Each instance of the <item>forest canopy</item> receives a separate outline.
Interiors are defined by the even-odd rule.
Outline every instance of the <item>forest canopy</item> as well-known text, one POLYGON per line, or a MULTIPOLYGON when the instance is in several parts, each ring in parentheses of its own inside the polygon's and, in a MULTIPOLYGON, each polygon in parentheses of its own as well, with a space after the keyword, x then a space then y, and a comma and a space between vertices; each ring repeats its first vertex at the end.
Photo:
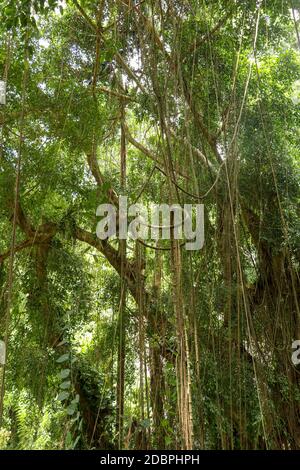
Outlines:
POLYGON ((300 344, 300 225, 299 221, 300 183, 300 6, 296 0, 0 0, 0 237, 0 449, 300 449, 300 354, 296 354, 300 344), (100 204, 109 204, 120 214, 120 196, 126 196, 129 204, 140 204, 148 211, 156 204, 179 205, 190 204, 203 206, 204 242, 202 249, 186 250, 183 241, 176 238, 172 214, 169 239, 120 238, 120 218, 112 235, 102 240, 96 233, 100 204))

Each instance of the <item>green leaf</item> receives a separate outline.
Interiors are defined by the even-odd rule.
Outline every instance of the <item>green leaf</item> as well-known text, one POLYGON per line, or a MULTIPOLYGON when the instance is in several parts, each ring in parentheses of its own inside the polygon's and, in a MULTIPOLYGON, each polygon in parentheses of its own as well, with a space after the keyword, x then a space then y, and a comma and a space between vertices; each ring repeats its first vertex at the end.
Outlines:
POLYGON ((71 381, 65 381, 61 383, 60 386, 61 389, 66 389, 70 388, 71 384, 71 381))
POLYGON ((56 363, 57 362, 58 363, 67 362, 65 361, 69 360, 69 353, 67 353, 62 355, 57 359, 56 363))
POLYGON ((80 413, 78 410, 75 417, 74 416, 72 420, 73 424, 77 421, 78 421, 78 420, 80 417, 80 413))
POLYGON ((63 391, 60 393, 59 394, 57 398, 58 401, 62 401, 66 400, 69 396, 70 395, 69 392, 63 391))
POLYGON ((80 439, 80 435, 78 436, 77 436, 73 444, 73 448, 74 450, 76 446, 80 439))
POLYGON ((70 372, 70 369, 64 369, 57 375, 62 379, 64 379, 69 376, 70 372))
POLYGON ((68 406, 67 411, 68 415, 70 415, 70 416, 74 414, 75 413, 77 409, 77 405, 76 404, 72 404, 72 403, 68 406))
POLYGON ((79 403, 79 396, 77 393, 75 397, 71 402, 72 404, 76 404, 79 403))
POLYGON ((72 436, 70 432, 68 432, 66 436, 65 444, 68 449, 72 446, 72 436))

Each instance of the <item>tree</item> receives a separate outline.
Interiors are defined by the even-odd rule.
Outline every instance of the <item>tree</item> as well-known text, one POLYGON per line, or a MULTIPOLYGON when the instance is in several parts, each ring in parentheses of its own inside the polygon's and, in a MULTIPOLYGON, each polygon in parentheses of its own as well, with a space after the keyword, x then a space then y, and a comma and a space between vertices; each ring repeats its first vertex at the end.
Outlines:
POLYGON ((293 339, 299 338, 299 156, 299 106, 297 88, 300 66, 297 38, 299 14, 288 2, 224 1, 207 2, 89 1, 50 2, 6 1, 2 10, 0 62, 7 85, 7 105, 1 109, 1 205, 0 276, 2 289, 0 322, 9 353, 2 384, 2 439, 9 448, 146 448, 299 449, 299 373, 291 361, 293 339), (141 202, 149 208, 154 203, 205 203, 205 244, 203 250, 188 252, 175 237, 157 243, 128 240, 126 244, 114 237, 104 241, 96 237, 96 207, 101 203, 112 203, 119 212, 118 196, 125 193, 130 202, 141 202), (46 440, 38 430, 39 416, 47 410, 44 426, 46 440), (25 423, 25 416, 30 418, 31 433, 25 423))

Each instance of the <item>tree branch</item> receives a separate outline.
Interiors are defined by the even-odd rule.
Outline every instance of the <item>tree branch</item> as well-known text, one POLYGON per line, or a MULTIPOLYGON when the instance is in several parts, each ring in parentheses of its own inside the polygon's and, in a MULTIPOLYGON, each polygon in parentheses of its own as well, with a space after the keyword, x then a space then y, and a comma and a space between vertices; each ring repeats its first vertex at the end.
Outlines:
MULTIPOLYGON (((167 173, 159 168, 160 166, 164 166, 163 162, 158 159, 158 157, 142 144, 135 139, 134 138, 131 134, 127 126, 125 125, 126 136, 129 142, 148 157, 154 162, 158 165, 158 170, 165 174, 167 173)), ((181 176, 186 179, 190 179, 190 177, 184 172, 183 172, 179 169, 175 169, 175 172, 180 176, 181 176)))
MULTIPOLYGON (((23 249, 37 245, 43 244, 50 240, 53 236, 51 233, 47 234, 48 233, 44 233, 43 235, 36 236, 36 237, 25 240, 19 244, 15 247, 14 253, 16 253, 23 250, 23 249)), ((11 250, 10 249, 5 252, 1 254, 0 255, 0 266, 5 260, 5 259, 9 258, 10 254, 11 254, 11 250)))

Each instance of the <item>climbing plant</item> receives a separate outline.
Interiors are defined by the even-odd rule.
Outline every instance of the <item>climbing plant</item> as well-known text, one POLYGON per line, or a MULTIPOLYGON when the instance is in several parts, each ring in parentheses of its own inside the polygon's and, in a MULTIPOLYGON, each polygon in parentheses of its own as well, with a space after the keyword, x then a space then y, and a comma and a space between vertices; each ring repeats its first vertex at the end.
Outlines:
POLYGON ((0 105, 0 337, 7 349, 6 365, 1 366, 0 448, 10 449, 298 449, 300 445, 299 422, 300 417, 299 366, 292 361, 292 343, 300 338, 299 225, 299 86, 300 74, 299 7, 290 1, 122 0, 17 1, 1 0, 0 27, 0 77, 6 84, 6 105, 0 105), (169 240, 119 240, 119 225, 107 241, 96 236, 98 205, 111 204, 120 215, 119 196, 126 196, 129 204, 141 203, 149 213, 154 204, 204 204, 204 242, 202 249, 187 251, 171 223, 169 240))

